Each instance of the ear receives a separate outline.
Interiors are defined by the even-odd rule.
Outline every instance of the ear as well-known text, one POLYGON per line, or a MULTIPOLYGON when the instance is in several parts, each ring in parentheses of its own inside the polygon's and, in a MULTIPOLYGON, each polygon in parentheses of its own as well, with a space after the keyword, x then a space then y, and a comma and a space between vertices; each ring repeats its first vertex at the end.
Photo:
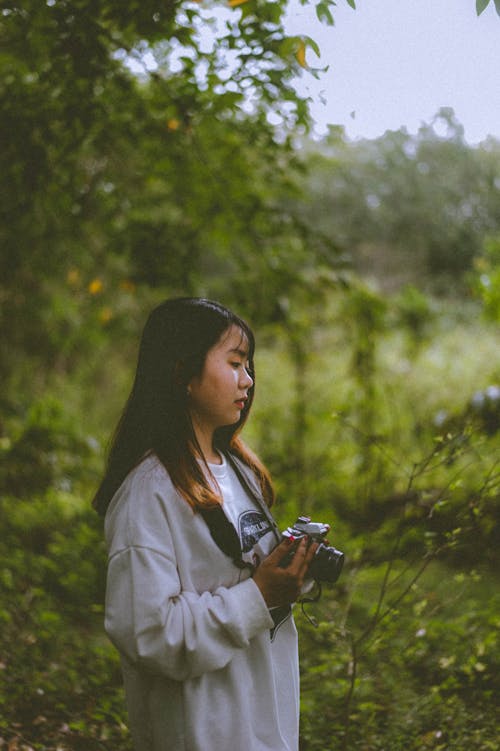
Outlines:
POLYGON ((188 398, 190 397, 192 389, 191 386, 191 380, 188 382, 186 382, 185 364, 184 361, 178 361, 175 366, 174 371, 174 383, 180 394, 188 398))

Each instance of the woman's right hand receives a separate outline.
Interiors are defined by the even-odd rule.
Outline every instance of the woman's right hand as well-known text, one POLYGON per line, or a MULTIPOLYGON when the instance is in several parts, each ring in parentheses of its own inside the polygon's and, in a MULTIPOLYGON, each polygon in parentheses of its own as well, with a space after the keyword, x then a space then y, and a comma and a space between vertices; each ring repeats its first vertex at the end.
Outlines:
POLYGON ((296 601, 299 595, 311 561, 318 547, 317 543, 309 543, 309 538, 303 537, 296 548, 290 561, 283 567, 282 563, 284 558, 290 556, 290 548, 293 543, 290 539, 285 539, 273 550, 271 554, 262 561, 254 573, 253 578, 269 608, 290 604, 296 601))

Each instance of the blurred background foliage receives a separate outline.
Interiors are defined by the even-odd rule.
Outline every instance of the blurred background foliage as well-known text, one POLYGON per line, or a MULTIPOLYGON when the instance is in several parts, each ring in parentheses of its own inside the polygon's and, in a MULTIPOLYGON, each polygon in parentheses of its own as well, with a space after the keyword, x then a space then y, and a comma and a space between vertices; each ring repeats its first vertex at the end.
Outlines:
MULTIPOLYGON (((346 568, 337 586, 306 611, 320 621, 317 629, 297 610, 301 640, 303 696, 301 746, 303 750, 498 749, 499 599, 497 583, 500 535, 500 364, 498 344, 500 313, 500 143, 493 139, 471 147, 451 108, 443 108, 415 134, 389 131, 378 139, 349 142, 339 127, 318 141, 308 131, 307 104, 295 95, 291 78, 303 69, 309 38, 286 38, 282 25, 285 2, 230 2, 227 6, 182 2, 95 0, 2 1, 0 33, 0 212, 0 530, 0 748, 44 751, 129 749, 118 660, 102 633, 105 556, 101 524, 88 505, 103 467, 108 439, 130 387, 139 333, 151 306, 168 296, 190 294, 216 297, 248 318, 258 332, 258 396, 246 436, 272 469, 280 499, 276 512, 283 527, 302 511, 333 524, 332 542, 347 552, 346 568)), ((335 4, 324 0, 316 5, 318 16, 328 23, 335 4)))

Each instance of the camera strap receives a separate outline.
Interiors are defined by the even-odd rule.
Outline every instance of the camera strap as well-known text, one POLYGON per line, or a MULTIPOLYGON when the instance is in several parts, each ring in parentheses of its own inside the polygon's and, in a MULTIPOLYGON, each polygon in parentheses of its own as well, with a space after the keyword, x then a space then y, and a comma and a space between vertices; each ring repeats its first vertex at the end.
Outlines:
POLYGON ((281 535, 278 527, 267 505, 263 499, 261 490, 253 473, 244 462, 242 462, 239 458, 226 451, 225 456, 236 474, 242 485, 256 504, 270 525, 277 542, 281 542, 281 535))
MULTIPOLYGON (((198 509, 206 523, 213 539, 221 551, 231 558, 236 566, 241 569, 247 568, 253 571, 255 567, 250 563, 245 562, 242 558, 242 553, 240 541, 237 531, 224 512, 221 505, 198 509)), ((257 481, 250 469, 238 458, 228 452, 224 455, 233 469, 243 487, 267 520, 278 542, 282 539, 277 525, 262 497, 257 481)))
POLYGON ((227 517, 220 505, 198 510, 206 523, 213 539, 221 551, 231 558, 236 566, 241 569, 248 568, 253 571, 253 565, 245 562, 242 558, 242 552, 239 537, 233 525, 227 517))

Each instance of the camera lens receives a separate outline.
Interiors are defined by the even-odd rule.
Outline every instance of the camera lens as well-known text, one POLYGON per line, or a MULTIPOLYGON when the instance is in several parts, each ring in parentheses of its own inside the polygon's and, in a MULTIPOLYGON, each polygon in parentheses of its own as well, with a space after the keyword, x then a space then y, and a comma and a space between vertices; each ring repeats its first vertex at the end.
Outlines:
POLYGON ((313 578, 319 581, 323 581, 333 583, 337 580, 341 573, 344 561, 344 554, 340 551, 332 547, 320 545, 312 562, 310 567, 309 572, 313 578))

